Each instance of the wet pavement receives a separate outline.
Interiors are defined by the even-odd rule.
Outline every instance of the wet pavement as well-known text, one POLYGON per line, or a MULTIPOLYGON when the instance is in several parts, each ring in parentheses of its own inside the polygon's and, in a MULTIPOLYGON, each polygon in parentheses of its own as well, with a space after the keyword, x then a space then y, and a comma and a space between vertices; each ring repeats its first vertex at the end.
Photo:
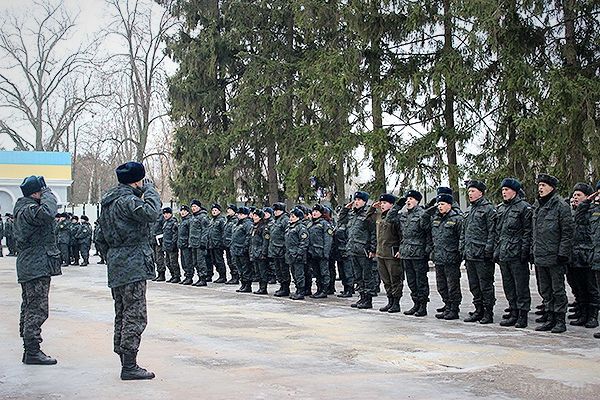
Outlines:
MULTIPOLYGON (((62 276, 53 278, 50 295, 50 317, 43 327, 43 350, 60 361, 56 366, 26 366, 21 363, 22 344, 18 336, 20 288, 16 283, 14 259, 5 257, 0 260, 0 399, 303 399, 517 399, 596 399, 600 392, 600 341, 592 337, 594 330, 569 326, 567 334, 536 333, 533 313, 526 330, 498 326, 505 305, 499 274, 496 281, 498 301, 494 325, 467 324, 461 321, 441 321, 434 318, 435 308, 440 306, 433 271, 429 275, 432 294, 428 317, 420 318, 376 311, 387 301, 384 295, 374 298, 374 310, 356 310, 348 307, 354 299, 329 298, 321 300, 294 301, 267 296, 235 293, 236 286, 210 284, 204 288, 149 282, 148 291, 149 324, 144 334, 138 362, 158 375, 153 381, 123 382, 119 379, 120 363, 112 348, 112 298, 106 284, 106 269, 93 258, 90 267, 64 267, 62 276)), ((461 318, 471 309, 465 273, 462 274, 463 299, 461 318)), ((412 306, 406 286, 402 303, 403 311, 412 306)), ((539 304, 539 296, 534 294, 534 304, 539 304)), ((268 290, 273 293, 277 286, 271 285, 268 290)), ((535 287, 532 275, 532 293, 535 287)))

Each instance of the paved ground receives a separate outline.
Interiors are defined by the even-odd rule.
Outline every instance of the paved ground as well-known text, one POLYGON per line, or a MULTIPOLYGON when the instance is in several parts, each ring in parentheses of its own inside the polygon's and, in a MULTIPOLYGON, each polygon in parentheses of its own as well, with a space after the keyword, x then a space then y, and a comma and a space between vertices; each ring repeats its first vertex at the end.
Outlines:
MULTIPOLYGON (((156 380, 143 382, 123 382, 118 379, 119 363, 111 348, 112 304, 104 266, 93 264, 87 268, 65 267, 63 276, 53 279, 51 291, 51 316, 44 326, 44 350, 60 360, 57 366, 26 366, 20 363, 22 349, 18 334, 19 286, 15 283, 14 258, 0 258, 0 335, 0 399, 270 399, 475 399, 596 399, 600 392, 600 341, 592 338, 592 330, 570 327, 566 334, 560 335, 492 326, 435 320, 432 310, 439 305, 431 272, 432 300, 429 317, 423 318, 384 314, 374 310, 357 311, 350 308, 348 299, 333 298, 300 302, 261 296, 235 293, 235 287, 220 285, 198 288, 161 283, 149 283, 149 325, 144 335, 139 359, 141 364, 157 373, 156 380)), ((462 318, 470 308, 465 276, 462 318)), ((505 304, 501 300, 497 306, 496 323, 505 304)), ((379 308, 386 300, 378 296, 374 305, 379 308)), ((403 309, 410 307, 409 296, 404 296, 403 309)))

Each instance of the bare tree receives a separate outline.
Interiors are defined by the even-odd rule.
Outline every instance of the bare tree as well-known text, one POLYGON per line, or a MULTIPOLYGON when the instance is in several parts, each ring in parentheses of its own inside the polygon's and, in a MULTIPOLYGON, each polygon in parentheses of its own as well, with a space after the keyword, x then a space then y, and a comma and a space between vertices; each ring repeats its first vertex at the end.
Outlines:
POLYGON ((122 144, 135 144, 135 160, 144 161, 150 131, 154 122, 167 116, 165 103, 166 85, 166 73, 164 69, 166 54, 163 49, 165 39, 167 34, 178 22, 169 12, 167 8, 162 8, 159 16, 154 12, 152 5, 138 0, 105 0, 115 10, 115 22, 109 31, 110 35, 117 35, 126 46, 127 52, 111 56, 110 60, 114 66, 114 70, 119 73, 127 88, 120 85, 121 89, 116 104, 119 113, 122 118, 121 136, 125 133, 125 137, 112 138, 122 144))
POLYGON ((16 113, 10 121, 0 119, 0 132, 9 136, 19 150, 58 150, 62 139, 70 124, 84 111, 87 104, 102 95, 92 91, 90 74, 84 70, 89 61, 92 45, 85 47, 81 45, 71 51, 65 50, 65 43, 72 39, 77 17, 68 13, 62 2, 52 5, 46 0, 34 3, 36 10, 42 10, 40 17, 30 13, 21 16, 11 15, 5 16, 0 29, 0 56, 4 62, 0 70, 0 107, 7 108, 16 113), (27 140, 27 131, 34 131, 34 141, 27 140), (23 120, 30 130, 15 126, 23 120))

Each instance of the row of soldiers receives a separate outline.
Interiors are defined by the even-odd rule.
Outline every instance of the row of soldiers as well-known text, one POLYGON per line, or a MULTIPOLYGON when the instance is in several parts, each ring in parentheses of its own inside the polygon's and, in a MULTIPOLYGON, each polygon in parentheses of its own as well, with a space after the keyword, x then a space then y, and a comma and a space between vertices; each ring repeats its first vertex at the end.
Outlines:
POLYGON ((427 316, 429 260, 435 265, 437 288, 444 304, 435 316, 445 320, 458 319, 462 296, 460 286, 461 265, 464 260, 474 307, 464 322, 494 323, 495 290, 494 285, 496 263, 500 268, 503 288, 509 305, 500 325, 526 328, 531 304, 530 267, 535 266, 538 290, 543 300, 536 330, 560 333, 566 330, 567 297, 564 283, 565 275, 575 297, 571 324, 593 328, 598 326, 600 267, 600 195, 600 181, 595 190, 589 184, 577 183, 567 200, 557 194, 558 178, 541 173, 538 177, 538 195, 533 205, 527 202, 520 182, 513 178, 505 178, 500 185, 504 202, 494 206, 485 196, 487 188, 483 181, 471 180, 466 183, 469 202, 468 210, 462 212, 450 188, 440 187, 429 205, 421 206, 422 194, 415 190, 408 190, 401 199, 387 192, 369 206, 369 193, 356 191, 353 200, 340 210, 336 220, 331 209, 317 203, 311 210, 300 204, 288 213, 284 202, 260 209, 228 205, 224 214, 220 204, 213 204, 208 212, 197 199, 180 208, 181 223, 174 217, 172 208, 164 208, 162 217, 155 223, 151 231, 158 271, 155 281, 164 281, 167 267, 172 275, 168 282, 204 286, 211 281, 215 268, 219 276, 215 283, 241 284, 238 292, 252 292, 252 282, 260 283, 256 294, 266 294, 272 272, 281 286, 273 295, 298 300, 308 296, 319 299, 335 293, 336 268, 344 288, 338 297, 351 297, 358 290, 360 299, 351 306, 360 309, 372 308, 372 300, 383 280, 389 303, 379 311, 391 313, 399 312, 404 280, 408 284, 414 305, 404 315, 427 316), (296 287, 295 293, 289 293, 292 277, 296 287), (226 264, 230 268, 231 279, 226 280, 226 264), (313 277, 316 282, 316 293, 312 291, 313 277), (179 254, 184 275, 181 280, 179 254))
POLYGON ((63 268, 70 265, 79 265, 80 257, 82 261, 81 266, 88 266, 89 260, 93 231, 88 217, 85 214, 80 217, 67 213, 59 213, 55 215, 55 233, 57 244, 61 254, 61 260, 63 268))
POLYGON ((5 238, 7 249, 8 247, 8 252, 7 256, 17 256, 16 243, 14 235, 14 219, 12 214, 6 212, 4 221, 0 214, 0 257, 4 257, 3 250, 2 239, 5 238))

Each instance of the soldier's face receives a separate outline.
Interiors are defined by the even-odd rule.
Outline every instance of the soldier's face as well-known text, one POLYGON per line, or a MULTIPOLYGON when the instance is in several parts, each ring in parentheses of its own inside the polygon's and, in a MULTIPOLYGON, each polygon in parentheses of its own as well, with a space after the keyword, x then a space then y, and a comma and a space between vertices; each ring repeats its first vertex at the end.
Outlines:
POLYGON ((544 197, 552 192, 553 190, 552 186, 549 185, 544 182, 540 182, 539 184, 538 182, 538 192, 541 197, 544 197))
POLYGON ((194 204, 191 207, 191 209, 193 213, 197 213, 200 209, 200 207, 198 205, 194 204))
POLYGON ((572 196, 571 200, 571 204, 575 206, 578 206, 581 202, 585 200, 587 196, 582 192, 580 191, 575 191, 572 196))
POLYGON ((502 194, 503 200, 507 201, 513 199, 516 195, 517 194, 513 189, 506 187, 502 187, 502 194))
POLYGON ((355 208, 359 208, 363 207, 366 203, 363 199, 357 198, 355 198, 354 201, 354 206, 355 208))
POLYGON ((406 208, 410 210, 411 209, 415 208, 418 204, 418 202, 415 198, 411 197, 407 197, 406 206, 406 208))
POLYGON ((294 223, 298 221, 299 219, 295 214, 291 214, 290 217, 290 222, 293 222, 294 223))
POLYGON ((441 214, 445 214, 449 212, 451 210, 452 206, 451 204, 444 202, 439 202, 437 205, 438 210, 441 214))
POLYGON ((265 217, 263 218, 267 219, 271 218, 271 214, 269 212, 265 212, 265 217))
POLYGON ((281 210, 274 210, 274 215, 277 217, 281 216, 283 213, 283 211, 281 210))
POLYGON ((181 217, 185 217, 190 213, 186 210, 181 210, 180 213, 181 217))
POLYGON ((473 202, 479 199, 483 196, 483 194, 480 190, 473 187, 472 187, 468 189, 468 197, 470 202, 473 202))
POLYGON ((258 215, 254 214, 252 214, 252 218, 254 222, 254 223, 258 223, 261 219, 258 215))
POLYGON ((240 214, 242 213, 238 214, 237 215, 238 219, 240 220, 244 219, 248 217, 246 214, 240 214))
POLYGON ((386 201, 381 201, 380 204, 381 204, 381 208, 382 212, 385 212, 391 209, 393 205, 390 203, 386 201))
POLYGON ((317 210, 313 210, 311 213, 313 218, 316 219, 320 218, 322 215, 322 213, 317 210))
POLYGON ((228 216, 230 216, 235 215, 235 214, 234 210, 233 210, 229 208, 228 207, 227 211, 226 211, 228 216))
POLYGON ((165 220, 169 220, 172 216, 172 214, 170 213, 163 213, 163 216, 165 220))
POLYGON ((214 216, 217 216, 222 212, 216 208, 212 208, 211 210, 211 214, 214 216))

